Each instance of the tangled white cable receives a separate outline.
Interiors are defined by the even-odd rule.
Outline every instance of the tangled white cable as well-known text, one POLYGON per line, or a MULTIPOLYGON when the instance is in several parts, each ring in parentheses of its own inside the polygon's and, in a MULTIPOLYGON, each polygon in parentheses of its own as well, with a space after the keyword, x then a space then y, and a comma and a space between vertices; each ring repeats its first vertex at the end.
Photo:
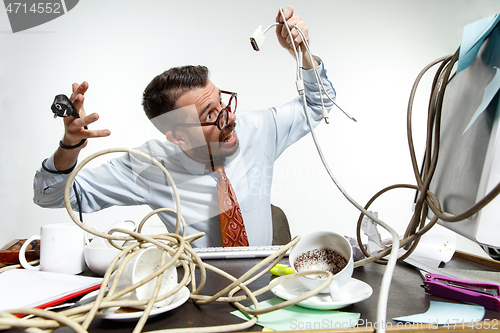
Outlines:
POLYGON ((295 238, 272 255, 264 259, 241 276, 237 278, 212 265, 203 262, 192 248, 190 242, 204 235, 202 234, 186 235, 186 225, 180 213, 181 203, 175 183, 167 170, 155 159, 141 151, 126 148, 104 149, 93 154, 82 161, 70 175, 65 188, 64 198, 67 211, 74 222, 89 234, 106 239, 121 251, 114 259, 107 270, 95 302, 55 313, 56 312, 25 308, 0 311, 0 329, 20 328, 35 331, 39 328, 55 329, 62 326, 68 326, 76 332, 85 332, 99 311, 113 307, 141 307, 144 311, 134 329, 134 333, 141 332, 155 303, 164 300, 173 295, 183 287, 191 284, 190 298, 198 305, 206 305, 215 301, 222 302, 229 302, 237 308, 253 316, 249 321, 240 324, 182 329, 171 329, 177 332, 223 332, 247 329, 256 323, 258 315, 274 311, 300 302, 320 292, 332 282, 333 276, 331 272, 321 270, 315 271, 308 271, 286 276, 269 284, 261 289, 252 292, 247 285, 261 277, 279 262, 288 250, 299 241, 300 237, 295 238), (70 190, 77 173, 90 161, 99 156, 115 152, 122 152, 140 156, 160 168, 169 182, 176 202, 176 209, 162 208, 155 210, 146 215, 139 225, 138 232, 117 228, 107 233, 98 232, 82 223, 73 211, 70 201, 70 190), (261 310, 255 297, 286 281, 309 274, 324 274, 328 276, 320 286, 298 297, 261 310), (137 283, 117 291, 117 283, 127 263, 136 255, 151 245, 163 250, 161 265, 156 271, 137 283), (152 216, 165 210, 177 215, 176 232, 157 235, 144 235, 140 232, 147 220, 152 216), (159 294, 163 273, 170 267, 179 263, 183 266, 184 274, 181 280, 175 287, 164 294, 159 294), (199 294, 206 283, 206 269, 211 271, 230 281, 229 285, 212 296, 199 294), (153 279, 157 281, 152 296, 149 300, 124 300, 120 298, 153 279), (253 302, 254 309, 243 306, 240 302, 249 299, 253 302), (35 316, 29 319, 22 319, 15 316, 17 314, 30 314, 35 316), (200 280, 197 284, 195 275, 196 266, 200 271, 200 280), (245 295, 234 296, 241 289, 245 295), (116 241, 126 242, 124 246, 119 246, 116 241), (111 273, 115 270, 114 279, 110 282, 111 273), (128 236, 121 236, 114 233, 128 234, 128 236))
MULTIPOLYGON (((346 198, 350 202, 360 211, 386 230, 389 231, 392 237, 392 245, 390 254, 386 269, 384 273, 380 289, 377 310, 378 332, 385 333, 385 328, 383 324, 386 319, 388 296, 393 273, 397 263, 399 247, 399 235, 394 229, 365 209, 350 196, 340 184, 329 167, 323 154, 317 138, 309 115, 304 91, 299 89, 298 92, 302 99, 304 110, 315 145, 322 162, 330 177, 337 187, 346 198)), ((302 40, 302 42, 306 49, 312 63, 314 64, 309 46, 306 38, 304 34, 298 26, 294 25, 292 27, 296 29, 302 40)), ((320 95, 323 90, 329 99, 337 106, 337 105, 331 96, 329 96, 319 78, 316 68, 313 65, 313 70, 318 84, 318 88, 320 95)), ((301 58, 300 48, 295 46, 294 39, 290 37, 295 53, 297 64, 300 64, 301 58)), ((297 75, 298 87, 303 87, 301 75, 297 75)), ((284 22, 287 21, 282 8, 279 9, 284 22)), ((293 36, 287 24, 285 24, 289 36, 293 36)), ((355 121, 355 119, 339 107, 349 118, 355 121)), ((323 115, 326 109, 322 105, 323 115)))

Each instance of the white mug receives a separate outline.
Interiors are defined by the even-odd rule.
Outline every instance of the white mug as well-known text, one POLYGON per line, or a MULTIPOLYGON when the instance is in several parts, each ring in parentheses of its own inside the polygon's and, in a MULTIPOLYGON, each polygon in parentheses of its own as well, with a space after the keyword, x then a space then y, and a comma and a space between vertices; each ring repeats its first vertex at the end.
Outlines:
MULTIPOLYGON (((343 236, 333 232, 319 231, 308 235, 302 238, 292 249, 289 256, 290 266, 297 272, 296 262, 298 257, 309 252, 311 255, 315 251, 320 251, 324 249, 334 250, 343 256, 347 261, 345 267, 337 273, 333 275, 333 282, 319 293, 330 293, 333 301, 342 301, 342 294, 341 289, 352 277, 354 266, 352 248, 349 242, 343 236)), ((304 286, 310 290, 319 286, 326 278, 326 276, 322 278, 313 278, 304 276, 297 278, 304 286)), ((316 262, 313 258, 308 260, 307 264, 300 267, 299 271, 315 270, 320 269, 327 269, 321 259, 316 262)))
POLYGON ((40 235, 31 236, 22 246, 19 253, 19 260, 21 264, 25 269, 34 270, 39 270, 51 272, 71 274, 77 274, 83 272, 86 267, 84 258, 85 236, 85 231, 73 223, 59 223, 57 224, 50 224, 42 226, 40 235), (40 239, 40 265, 34 267, 28 263, 25 257, 25 252, 28 244, 35 239, 40 239))

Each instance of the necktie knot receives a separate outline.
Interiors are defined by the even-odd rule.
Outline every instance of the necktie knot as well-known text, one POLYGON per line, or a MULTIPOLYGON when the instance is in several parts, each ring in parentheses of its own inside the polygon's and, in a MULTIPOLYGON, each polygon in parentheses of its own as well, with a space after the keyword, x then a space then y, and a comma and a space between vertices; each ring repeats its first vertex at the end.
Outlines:
POLYGON ((218 167, 216 167, 215 170, 217 172, 219 179, 221 179, 225 182, 229 182, 225 173, 224 167, 222 166, 218 167))

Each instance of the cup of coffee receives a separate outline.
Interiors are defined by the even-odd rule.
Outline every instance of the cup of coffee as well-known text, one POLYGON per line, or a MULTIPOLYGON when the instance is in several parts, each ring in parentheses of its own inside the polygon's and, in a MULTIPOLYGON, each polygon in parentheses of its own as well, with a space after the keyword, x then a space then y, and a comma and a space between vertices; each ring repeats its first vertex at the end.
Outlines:
MULTIPOLYGON (((119 278, 117 286, 117 290, 123 289, 138 282, 152 274, 160 268, 161 264, 161 259, 163 251, 156 247, 143 248, 143 249, 128 262, 119 278)), ((160 296, 175 288, 177 284, 177 271, 174 264, 164 271, 161 282, 161 286, 158 296, 160 296)), ((157 279, 155 278, 131 292, 126 298, 133 300, 149 300, 154 291, 157 279)), ((173 295, 165 300, 155 303, 155 306, 160 307, 168 305, 173 300, 173 295)), ((113 281, 116 277, 116 271, 112 276, 113 281)), ((171 258, 167 255, 166 262, 171 258)))
POLYGON ((31 236, 22 246, 19 253, 19 260, 22 266, 26 269, 71 274, 78 274, 84 271, 86 267, 84 258, 85 236, 85 231, 73 223, 59 223, 57 224, 48 224, 41 227, 40 235, 31 236), (40 240, 40 264, 37 266, 33 266, 28 263, 25 256, 26 249, 29 243, 36 239, 40 240))
MULTIPOLYGON (((315 270, 323 270, 330 271, 333 275, 333 280, 329 287, 324 288, 320 293, 330 293, 333 301, 341 301, 342 297, 340 289, 351 279, 354 266, 352 249, 350 243, 342 236, 333 232, 322 231, 309 234, 302 238, 292 249, 289 256, 290 266, 297 272, 301 272, 315 270)), ((317 287, 326 280, 327 274, 313 274, 299 277, 298 280, 307 288, 311 290, 317 287)))

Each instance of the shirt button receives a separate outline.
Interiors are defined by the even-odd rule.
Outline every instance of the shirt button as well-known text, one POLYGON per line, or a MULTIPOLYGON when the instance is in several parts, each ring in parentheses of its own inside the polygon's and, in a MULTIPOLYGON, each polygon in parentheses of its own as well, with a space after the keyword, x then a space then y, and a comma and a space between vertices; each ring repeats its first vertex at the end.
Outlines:
POLYGON ((56 182, 55 178, 53 176, 51 179, 52 182, 56 182))

